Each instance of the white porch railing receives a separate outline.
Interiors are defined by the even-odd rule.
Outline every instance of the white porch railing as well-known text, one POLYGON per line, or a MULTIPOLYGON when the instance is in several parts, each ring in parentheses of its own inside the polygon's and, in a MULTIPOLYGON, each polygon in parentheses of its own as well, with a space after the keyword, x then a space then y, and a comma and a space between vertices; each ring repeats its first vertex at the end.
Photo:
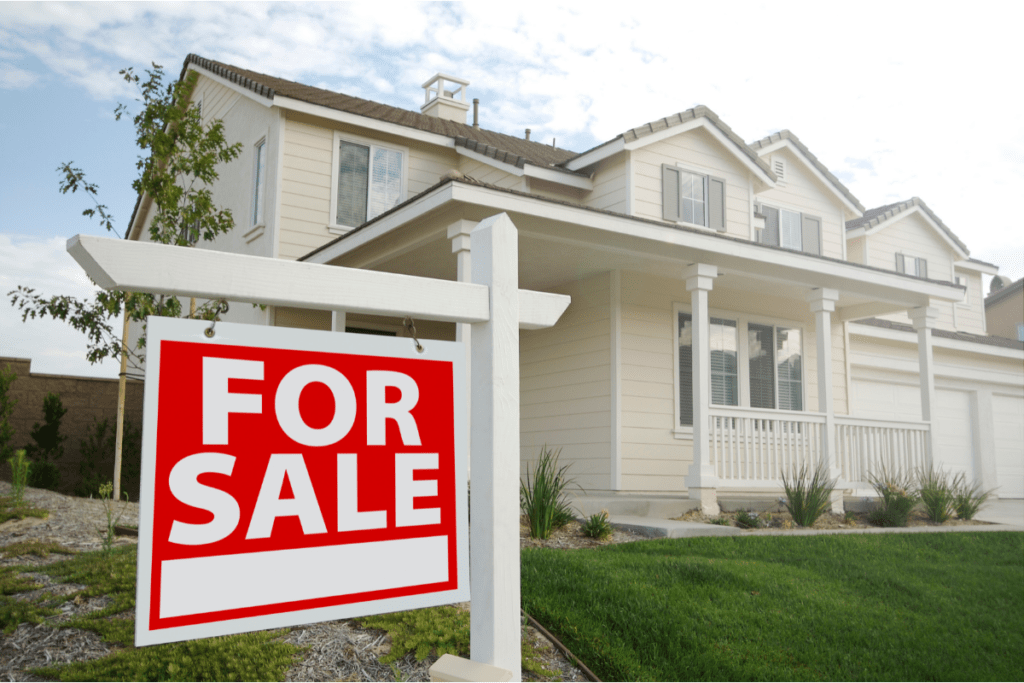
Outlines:
POLYGON ((825 414, 757 409, 712 407, 709 411, 710 456, 722 486, 734 486, 781 487, 781 473, 791 473, 794 466, 808 465, 813 469, 820 460, 822 436, 826 421, 825 414))
POLYGON ((835 416, 837 461, 841 469, 843 479, 848 482, 867 482, 870 475, 879 473, 883 466, 891 471, 895 470, 905 474, 913 473, 916 469, 927 465, 927 435, 930 424, 921 422, 903 422, 835 416))

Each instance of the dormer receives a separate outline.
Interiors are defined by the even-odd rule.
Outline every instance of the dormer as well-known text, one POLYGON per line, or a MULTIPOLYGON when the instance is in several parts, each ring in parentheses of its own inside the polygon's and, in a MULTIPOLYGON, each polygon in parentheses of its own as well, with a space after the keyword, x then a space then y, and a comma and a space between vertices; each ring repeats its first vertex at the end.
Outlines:
POLYGON ((438 73, 423 84, 425 95, 425 103, 421 108, 421 113, 442 119, 466 124, 466 115, 470 106, 466 98, 466 91, 470 82, 442 73, 438 73))

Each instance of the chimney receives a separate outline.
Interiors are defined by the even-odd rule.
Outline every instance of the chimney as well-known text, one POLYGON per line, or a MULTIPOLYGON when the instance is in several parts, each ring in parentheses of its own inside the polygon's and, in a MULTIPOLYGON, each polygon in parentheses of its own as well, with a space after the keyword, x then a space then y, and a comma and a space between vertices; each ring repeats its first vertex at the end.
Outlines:
POLYGON ((439 73, 423 84, 425 95, 425 103, 421 108, 421 112, 426 115, 466 124, 466 115, 470 106, 466 99, 466 92, 469 82, 443 73, 439 73))
POLYGON ((474 97, 473 102, 473 124, 472 124, 475 129, 479 129, 479 99, 474 97))
POLYGON ((526 127, 525 132, 525 140, 529 141, 530 139, 531 133, 531 129, 526 127))

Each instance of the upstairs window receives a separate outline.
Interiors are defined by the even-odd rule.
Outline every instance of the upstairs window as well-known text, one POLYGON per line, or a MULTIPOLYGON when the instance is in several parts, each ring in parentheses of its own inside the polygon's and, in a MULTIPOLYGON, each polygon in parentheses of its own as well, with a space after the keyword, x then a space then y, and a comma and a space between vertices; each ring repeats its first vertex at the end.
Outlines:
POLYGON ((821 218, 785 209, 762 205, 759 210, 765 219, 765 227, 758 236, 758 241, 763 244, 767 244, 797 251, 821 255, 821 218))
POLYGON ((928 276, 926 259, 902 253, 896 253, 895 260, 896 271, 917 277, 926 279, 928 276))
POLYGON ((336 148, 332 204, 332 217, 337 226, 356 227, 391 209, 402 201, 405 195, 405 167, 406 153, 402 150, 382 146, 372 143, 361 143, 336 136, 336 148))
POLYGON ((685 223, 713 229, 721 232, 725 232, 725 181, 721 179, 666 164, 662 166, 663 176, 663 218, 667 221, 685 223))

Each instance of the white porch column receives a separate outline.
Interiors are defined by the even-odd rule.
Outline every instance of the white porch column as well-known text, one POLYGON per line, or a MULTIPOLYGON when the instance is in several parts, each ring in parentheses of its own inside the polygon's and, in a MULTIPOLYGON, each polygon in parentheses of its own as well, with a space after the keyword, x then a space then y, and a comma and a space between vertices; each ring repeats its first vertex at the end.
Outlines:
MULTIPOLYGON (((818 401, 818 411, 825 414, 826 421, 821 440, 821 461, 828 469, 829 478, 839 478, 842 474, 836 458, 835 423, 833 395, 831 314, 835 309, 835 304, 838 299, 837 289, 818 288, 811 291, 806 297, 815 316, 818 401)), ((840 482, 831 495, 831 506, 834 513, 843 513, 842 491, 846 485, 840 482)))
POLYGON ((933 412, 935 405, 934 363, 931 331, 934 327, 938 316, 938 310, 930 306, 913 308, 908 312, 918 336, 921 399, 922 409, 922 420, 930 425, 926 437, 926 446, 928 465, 934 463, 934 453, 933 412))
POLYGON ((690 264, 683 272, 687 289, 691 293, 692 343, 693 461, 685 481, 691 499, 699 500, 703 513, 713 515, 719 513, 717 500, 717 475, 711 460, 711 453, 708 441, 709 430, 710 382, 710 328, 708 308, 708 294, 718 273, 716 266, 708 264, 690 264))
POLYGON ((521 680, 519 497, 520 457, 520 417, 518 255, 517 230, 505 213, 482 220, 472 233, 473 250, 472 282, 489 285, 490 321, 474 324, 472 354, 474 377, 470 403, 472 412, 471 451, 473 466, 470 542, 471 604, 471 659, 513 671, 513 680, 521 680))
POLYGON ((332 331, 337 332, 344 333, 346 325, 346 312, 342 311, 332 311, 332 331))
MULTIPOLYGON (((457 256, 457 282, 472 282, 471 242, 470 235, 477 222, 462 219, 449 225, 447 235, 452 243, 452 252, 457 256)), ((471 398, 472 377, 471 372, 471 324, 465 323, 456 323, 456 341, 463 342, 466 356, 467 407, 472 405, 471 398)), ((467 476, 471 482, 472 471, 472 457, 470 453, 467 476)), ((466 423, 469 436, 472 432, 471 421, 471 415, 468 415, 466 423)))

